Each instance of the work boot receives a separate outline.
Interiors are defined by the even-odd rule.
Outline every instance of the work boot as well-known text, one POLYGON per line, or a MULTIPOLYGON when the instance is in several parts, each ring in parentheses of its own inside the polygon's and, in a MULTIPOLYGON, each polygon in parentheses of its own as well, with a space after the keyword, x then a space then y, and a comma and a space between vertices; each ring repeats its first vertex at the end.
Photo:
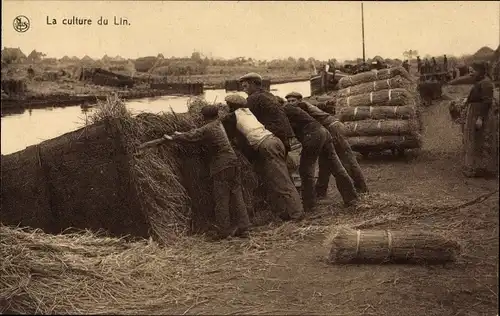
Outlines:
POLYGON ((245 231, 239 231, 235 236, 239 238, 247 239, 250 238, 250 235, 248 230, 243 230, 245 231))
POLYGON ((323 199, 327 197, 327 192, 328 188, 317 187, 316 185, 315 189, 316 193, 316 198, 319 199, 323 199))
POLYGON ((311 206, 304 209, 305 213, 308 214, 314 213, 318 211, 317 205, 313 205, 315 206, 311 206))
POLYGON ((234 233, 234 237, 244 238, 248 238, 250 237, 249 232, 247 228, 238 228, 234 233))
POLYGON ((287 213, 283 213, 279 214, 280 219, 284 221, 289 221, 291 218, 289 214, 287 213))
POLYGON ((209 239, 212 241, 218 241, 229 238, 233 236, 235 236, 236 233, 238 228, 236 227, 232 227, 228 229, 215 232, 213 232, 210 236, 209 234, 209 239))
POLYGON ((294 222, 299 222, 305 219, 305 213, 301 213, 301 215, 297 217, 292 218, 291 221, 294 222))
POLYGON ((354 206, 359 202, 359 198, 356 198, 347 202, 344 202, 344 206, 346 207, 350 207, 354 206))

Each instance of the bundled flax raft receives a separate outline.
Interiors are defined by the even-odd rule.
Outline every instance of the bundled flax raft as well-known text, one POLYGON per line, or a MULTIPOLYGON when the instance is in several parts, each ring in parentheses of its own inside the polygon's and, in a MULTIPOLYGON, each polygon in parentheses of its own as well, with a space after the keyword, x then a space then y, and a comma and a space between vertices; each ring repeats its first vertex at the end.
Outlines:
POLYGON ((460 245, 455 241, 447 239, 440 235, 422 231, 401 231, 379 230, 356 230, 346 227, 342 227, 335 230, 327 239, 327 244, 330 249, 328 258, 331 263, 339 264, 356 263, 419 263, 434 264, 455 261, 461 250, 460 245))
POLYGON ((344 77, 339 80, 338 87, 341 89, 362 84, 365 83, 369 83, 380 80, 385 80, 390 79, 397 76, 400 76, 411 82, 415 81, 403 67, 394 67, 390 68, 378 70, 373 70, 366 72, 361 73, 354 75, 344 77))
MULTIPOLYGON (((387 149, 406 149, 419 148, 421 144, 421 124, 418 106, 419 102, 417 95, 403 88, 381 90, 360 94, 337 98, 335 111, 345 126, 345 133, 352 148, 357 151, 381 151, 387 149)), ((352 90, 362 91, 353 85, 352 90)), ((367 83, 360 85, 367 87, 367 83)))

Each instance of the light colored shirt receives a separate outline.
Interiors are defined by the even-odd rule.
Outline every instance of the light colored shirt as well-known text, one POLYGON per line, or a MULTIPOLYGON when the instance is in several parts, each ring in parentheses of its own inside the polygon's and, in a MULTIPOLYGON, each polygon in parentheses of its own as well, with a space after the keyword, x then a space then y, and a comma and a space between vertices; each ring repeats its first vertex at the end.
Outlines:
POLYGON ((244 135, 248 142, 250 146, 256 149, 266 138, 273 135, 270 131, 266 129, 262 123, 260 123, 250 110, 251 109, 245 108, 240 108, 234 112, 236 119, 236 128, 244 135))

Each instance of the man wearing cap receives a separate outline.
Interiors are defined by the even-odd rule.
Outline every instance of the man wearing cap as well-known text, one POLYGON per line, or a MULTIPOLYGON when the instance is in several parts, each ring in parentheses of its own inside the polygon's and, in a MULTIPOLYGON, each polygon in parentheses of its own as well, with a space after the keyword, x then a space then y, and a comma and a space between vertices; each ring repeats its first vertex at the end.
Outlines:
POLYGON ((471 90, 467 99, 467 104, 466 117, 464 129, 464 147, 465 151, 464 168, 464 176, 471 177, 483 176, 487 174, 487 163, 485 159, 485 139, 488 135, 485 127, 488 121, 488 117, 493 101, 493 84, 487 73, 485 63, 474 62, 472 66, 474 73, 475 84, 471 90))
POLYGON ((289 141, 294 135, 292 129, 275 96, 262 88, 262 77, 256 73, 248 73, 239 79, 242 85, 243 89, 247 94, 247 106, 253 114, 265 127, 268 130, 281 140, 285 148, 285 158, 290 149, 290 145, 289 141))
POLYGON ((173 136, 167 135, 163 136, 167 139, 178 142, 197 143, 206 146, 209 156, 209 162, 210 174, 213 180, 213 196, 215 204, 215 210, 216 224, 218 231, 217 239, 223 239, 231 236, 248 237, 248 228, 250 224, 246 206, 243 199, 243 194, 241 182, 241 171, 238 158, 232 147, 224 128, 222 124, 218 119, 218 107, 210 105, 203 107, 201 111, 206 123, 204 126, 184 133, 175 132, 173 136))
POLYGON ((315 165, 318 158, 325 162, 328 175, 332 174, 336 180, 337 187, 342 197, 345 204, 349 205, 356 201, 358 197, 352 180, 345 169, 342 165, 334 149, 331 135, 321 124, 299 107, 286 102, 283 108, 290 122, 295 135, 302 145, 302 149, 300 157, 299 173, 301 178, 302 186, 302 200, 305 212, 310 212, 314 210, 317 198, 314 181, 315 165))
MULTIPOLYGON (((368 188, 360 166, 347 140, 343 135, 344 126, 338 119, 306 101, 304 101, 301 94, 296 92, 291 92, 286 97, 287 101, 291 104, 299 107, 315 119, 329 131, 332 137, 334 148, 343 166, 351 178, 358 193, 368 193, 368 188)), ((328 189, 330 174, 327 170, 328 163, 319 158, 319 174, 316 186, 316 194, 321 198, 325 197, 328 189)))
POLYGON ((289 175, 285 157, 285 149, 283 143, 257 119, 247 106, 245 98, 238 95, 231 95, 226 97, 226 102, 229 107, 230 113, 222 118, 222 122, 229 136, 240 134, 245 138, 247 144, 253 149, 254 153, 255 170, 263 181, 268 195, 267 201, 272 207, 274 212, 283 219, 301 220, 304 216, 304 211, 300 202, 300 197, 289 175))

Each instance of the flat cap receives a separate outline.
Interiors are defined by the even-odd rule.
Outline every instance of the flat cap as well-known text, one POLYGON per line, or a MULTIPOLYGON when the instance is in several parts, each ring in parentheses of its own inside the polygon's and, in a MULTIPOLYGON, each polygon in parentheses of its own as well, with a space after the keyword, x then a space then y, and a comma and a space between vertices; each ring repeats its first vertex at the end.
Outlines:
POLYGON ((472 68, 477 71, 480 71, 485 72, 487 67, 486 68, 486 64, 483 62, 473 62, 472 64, 472 68))
POLYGON ((284 97, 287 99, 291 97, 301 99, 304 97, 299 93, 294 91, 289 93, 284 97))
POLYGON ((240 95, 236 94, 232 94, 225 97, 225 99, 226 103, 230 103, 238 105, 246 105, 246 99, 240 95))
POLYGON ((204 117, 217 117, 218 115, 219 110, 217 106, 213 105, 207 105, 202 107, 201 112, 204 117))
POLYGON ((258 73, 250 72, 252 73, 248 73, 239 78, 239 82, 240 81, 254 80, 262 82, 262 78, 261 75, 257 74, 258 73))

